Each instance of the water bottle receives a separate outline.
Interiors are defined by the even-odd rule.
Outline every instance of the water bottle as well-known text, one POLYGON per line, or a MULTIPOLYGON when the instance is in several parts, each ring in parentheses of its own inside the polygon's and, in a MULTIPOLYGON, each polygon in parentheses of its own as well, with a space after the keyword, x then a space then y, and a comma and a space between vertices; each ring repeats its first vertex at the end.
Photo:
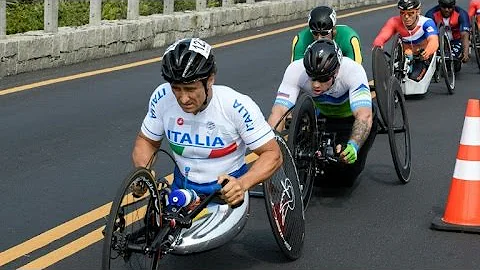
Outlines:
POLYGON ((178 190, 173 190, 169 195, 168 201, 170 205, 178 207, 183 207, 187 206, 191 203, 196 201, 198 197, 197 193, 193 190, 189 189, 176 189, 178 190))
POLYGON ((413 70, 413 55, 407 54, 406 57, 407 70, 407 74, 410 74, 413 70))

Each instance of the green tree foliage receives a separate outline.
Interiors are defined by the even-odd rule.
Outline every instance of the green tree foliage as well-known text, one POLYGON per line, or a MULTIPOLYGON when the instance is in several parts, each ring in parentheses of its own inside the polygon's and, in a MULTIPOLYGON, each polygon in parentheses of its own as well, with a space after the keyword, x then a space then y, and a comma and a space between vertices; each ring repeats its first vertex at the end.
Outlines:
MULTIPOLYGON (((7 25, 6 29, 7 35, 35 30, 41 30, 44 26, 44 0, 7 0, 7 25)), ((58 24, 60 27, 67 26, 79 26, 89 24, 89 0, 59 0, 58 24)), ((102 20, 113 20, 126 19, 127 13, 128 0, 102 0, 102 20)), ((140 0, 139 9, 140 16, 147 16, 153 14, 161 14, 163 11, 163 0, 140 0)), ((195 10, 196 0, 175 0, 174 5, 174 11, 195 10)), ((207 0, 207 7, 216 7, 221 6, 221 0, 207 0)))

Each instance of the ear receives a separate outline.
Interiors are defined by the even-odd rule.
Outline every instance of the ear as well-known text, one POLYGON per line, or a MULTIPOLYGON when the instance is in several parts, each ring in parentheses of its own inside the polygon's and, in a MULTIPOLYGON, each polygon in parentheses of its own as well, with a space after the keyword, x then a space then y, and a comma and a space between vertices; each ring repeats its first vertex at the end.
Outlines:
POLYGON ((211 75, 210 75, 207 81, 207 88, 210 89, 213 85, 215 81, 215 75, 213 74, 211 75))

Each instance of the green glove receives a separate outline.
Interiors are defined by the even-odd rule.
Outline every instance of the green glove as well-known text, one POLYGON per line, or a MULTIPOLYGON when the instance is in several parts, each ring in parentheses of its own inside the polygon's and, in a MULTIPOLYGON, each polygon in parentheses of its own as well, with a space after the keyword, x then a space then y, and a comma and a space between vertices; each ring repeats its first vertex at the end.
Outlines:
POLYGON ((354 141, 350 140, 347 144, 346 148, 344 149, 342 153, 341 153, 344 158, 344 160, 346 160, 348 164, 353 164, 357 159, 358 146, 354 141))

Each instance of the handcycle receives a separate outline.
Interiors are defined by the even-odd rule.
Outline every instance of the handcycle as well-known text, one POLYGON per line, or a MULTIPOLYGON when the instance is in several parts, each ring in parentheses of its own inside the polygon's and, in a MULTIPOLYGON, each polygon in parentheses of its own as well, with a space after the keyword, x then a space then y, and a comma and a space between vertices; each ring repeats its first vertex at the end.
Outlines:
POLYGON ((480 37, 478 21, 478 15, 474 15, 472 18, 471 25, 471 39, 470 37, 471 46, 474 52, 478 68, 480 69, 480 37))
MULTIPOLYGON (((164 159, 158 164, 165 164, 165 159, 176 165, 174 158, 166 150, 158 149, 145 168, 136 168, 122 183, 113 202, 105 227, 102 260, 102 269, 132 268, 137 269, 157 269, 160 259, 167 254, 187 254, 201 252, 219 247, 234 238, 243 228, 248 218, 249 204, 249 196, 247 191, 241 205, 231 208, 220 199, 217 192, 204 197, 199 204, 191 209, 185 206, 172 204, 172 191, 168 180, 164 177, 155 177, 162 169, 158 167, 156 160, 164 159), (135 185, 143 184, 145 195, 138 197, 131 193, 135 185)), ((281 168, 277 170, 271 178, 263 182, 265 203, 270 224, 276 241, 284 255, 291 260, 296 260, 301 256, 303 248, 305 225, 303 208, 297 172, 293 158, 283 138, 276 134, 276 139, 282 152, 284 162, 281 168)))
POLYGON ((434 54, 424 77, 418 82, 409 78, 409 71, 412 61, 417 61, 421 60, 419 56, 413 56, 413 59, 407 59, 404 53, 403 42, 401 38, 397 35, 392 44, 390 54, 386 54, 389 59, 389 64, 391 72, 401 83, 402 90, 405 96, 414 95, 423 95, 427 93, 432 77, 436 83, 440 82, 440 77, 443 77, 449 94, 453 94, 455 89, 455 83, 454 60, 453 53, 449 38, 444 25, 442 23, 438 25, 439 33, 439 50, 434 54))
MULTIPOLYGON (((323 120, 317 118, 314 101, 310 94, 301 92, 294 106, 285 113, 273 129, 277 129, 279 124, 285 119, 287 123, 281 134, 288 137, 287 143, 292 153, 298 172, 301 185, 303 204, 306 210, 311 197, 315 177, 322 173, 327 164, 339 162, 333 150, 335 146, 335 133, 327 132, 323 120)), ((378 119, 378 129, 377 134, 388 134, 391 153, 396 173, 402 183, 410 182, 411 166, 411 146, 408 119, 403 94, 399 81, 390 73, 386 56, 383 50, 376 47, 373 52, 373 69, 377 100, 378 112, 373 115, 378 119)))

